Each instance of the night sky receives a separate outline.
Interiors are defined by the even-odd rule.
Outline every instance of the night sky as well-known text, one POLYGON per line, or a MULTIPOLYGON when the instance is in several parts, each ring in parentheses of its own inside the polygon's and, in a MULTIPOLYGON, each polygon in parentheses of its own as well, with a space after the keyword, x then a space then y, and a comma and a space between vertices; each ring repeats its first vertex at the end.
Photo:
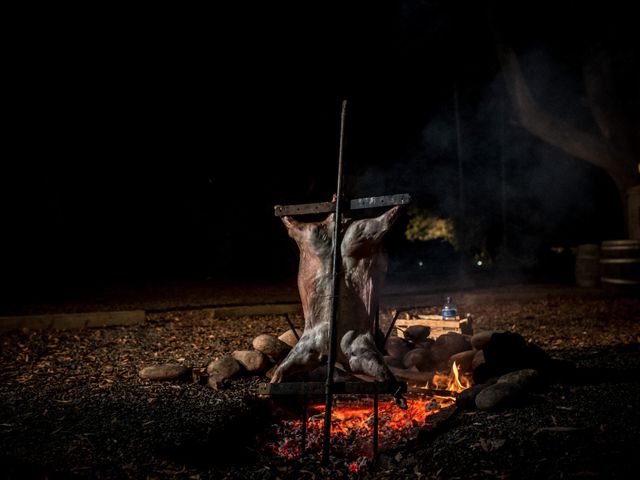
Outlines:
MULTIPOLYGON (((623 236, 621 207, 613 183, 603 172, 533 137, 517 123, 501 78, 486 2, 403 1, 399 2, 218 2, 207 10, 134 9, 40 10, 17 14, 11 45, 11 68, 5 71, 14 87, 5 91, 12 105, 2 176, 2 280, 5 289, 45 288, 49 285, 216 278, 279 279, 295 273, 298 251, 273 213, 273 204, 327 201, 335 189, 340 103, 348 100, 345 159, 347 194, 357 195, 411 192, 417 205, 448 218, 458 211, 458 166, 454 98, 457 91, 466 204, 462 224, 479 231, 497 253, 502 248, 501 165, 505 165, 508 237, 515 256, 551 245, 573 245, 623 236)), ((627 2, 602 2, 596 9, 579 2, 498 2, 493 22, 518 53, 535 95, 545 107, 587 129, 593 129, 580 82, 580 54, 597 39, 623 51, 631 73, 638 64, 637 47, 630 47, 636 29, 627 2)), ((403 241, 403 218, 390 240, 394 259, 417 249, 403 241)))

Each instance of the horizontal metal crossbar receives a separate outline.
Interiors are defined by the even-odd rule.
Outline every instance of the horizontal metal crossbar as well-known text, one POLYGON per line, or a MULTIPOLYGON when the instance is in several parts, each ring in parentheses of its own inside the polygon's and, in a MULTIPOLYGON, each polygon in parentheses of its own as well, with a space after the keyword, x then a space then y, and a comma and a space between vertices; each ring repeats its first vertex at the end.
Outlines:
MULTIPOLYGON (((354 210, 372 208, 387 207, 399 205, 405 205, 411 202, 411 198, 409 194, 396 194, 371 197, 356 198, 349 201, 349 210, 354 210)), ((313 214, 335 212, 335 202, 321 202, 316 203, 289 205, 276 205, 274 208, 276 216, 313 214)))
MULTIPOLYGON (((333 382, 332 389, 334 394, 353 394, 372 395, 376 393, 383 394, 395 394, 406 393, 407 389, 407 382, 375 382, 357 381, 355 382, 333 382)), ((260 384, 258 387, 258 394, 271 396, 278 395, 321 395, 325 394, 326 382, 284 382, 282 383, 274 383, 260 384)))

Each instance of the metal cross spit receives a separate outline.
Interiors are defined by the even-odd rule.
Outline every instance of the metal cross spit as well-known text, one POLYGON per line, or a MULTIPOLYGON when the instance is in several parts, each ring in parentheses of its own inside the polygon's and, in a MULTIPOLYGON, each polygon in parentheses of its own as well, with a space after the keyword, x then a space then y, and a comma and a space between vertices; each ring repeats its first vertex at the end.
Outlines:
MULTIPOLYGON (((334 241, 332 255, 332 287, 331 294, 332 304, 329 331, 329 346, 326 383, 318 382, 273 383, 260 385, 259 393, 263 395, 288 395, 297 394, 304 395, 302 452, 304 451, 306 432, 307 411, 306 399, 308 394, 321 394, 324 389, 325 403, 322 462, 328 464, 330 451, 331 415, 334 394, 348 393, 374 395, 373 442, 374 462, 377 458, 378 442, 378 395, 386 393, 397 395, 406 392, 406 382, 337 382, 333 380, 337 346, 337 321, 341 268, 341 255, 340 251, 342 219, 345 211, 404 205, 410 203, 410 194, 399 194, 350 199, 346 199, 343 194, 343 148, 346 106, 346 100, 342 102, 337 183, 335 201, 282 206, 278 205, 274 207, 276 217, 335 212, 334 241)), ((376 310, 374 332, 378 330, 378 316, 376 310)))

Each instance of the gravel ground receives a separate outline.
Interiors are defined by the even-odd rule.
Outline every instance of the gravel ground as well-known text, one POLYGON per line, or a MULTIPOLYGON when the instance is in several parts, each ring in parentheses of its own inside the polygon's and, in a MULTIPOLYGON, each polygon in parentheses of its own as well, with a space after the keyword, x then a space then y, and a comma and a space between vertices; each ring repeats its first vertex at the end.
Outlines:
MULTIPOLYGON (((459 411, 441 434, 383 453, 378 470, 351 474, 339 463, 324 470, 312 457, 302 461, 276 458, 260 452, 254 438, 268 418, 264 403, 256 398, 257 385, 267 380, 263 377, 240 377, 219 391, 189 381, 153 382, 139 379, 138 369, 156 363, 177 363, 192 367, 204 367, 213 359, 237 349, 250 349, 252 338, 261 333, 279 334, 289 328, 284 316, 213 319, 198 310, 149 314, 146 325, 58 332, 42 331, 6 332, 0 338, 0 467, 3 478, 249 478, 254 479, 343 478, 627 478, 640 467, 636 452, 640 439, 640 301, 632 296, 538 296, 534 293, 498 303, 486 302, 473 305, 475 329, 496 329, 516 331, 556 356, 573 362, 588 374, 548 386, 523 405, 501 412, 459 411)), ((302 324, 302 318, 291 318, 297 326, 302 324)))

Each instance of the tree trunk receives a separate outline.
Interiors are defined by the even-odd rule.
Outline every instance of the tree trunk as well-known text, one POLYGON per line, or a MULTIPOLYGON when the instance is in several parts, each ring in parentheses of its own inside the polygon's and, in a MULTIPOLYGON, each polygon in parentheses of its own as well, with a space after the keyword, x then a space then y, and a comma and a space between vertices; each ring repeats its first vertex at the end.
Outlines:
MULTIPOLYGON (((630 138, 621 131, 626 124, 617 116, 612 103, 605 100, 604 96, 606 79, 592 63, 585 71, 586 86, 590 97, 594 118, 603 134, 602 136, 581 131, 569 123, 554 116, 539 106, 532 95, 521 71, 517 57, 511 48, 498 44, 498 56, 504 71, 507 89, 524 128, 537 137, 573 156, 579 158, 605 170, 615 183, 624 206, 626 192, 633 186, 640 182, 637 169, 637 163, 631 152, 618 148, 612 141, 617 138, 630 138)), ((620 142, 622 147, 627 142, 620 142)))

